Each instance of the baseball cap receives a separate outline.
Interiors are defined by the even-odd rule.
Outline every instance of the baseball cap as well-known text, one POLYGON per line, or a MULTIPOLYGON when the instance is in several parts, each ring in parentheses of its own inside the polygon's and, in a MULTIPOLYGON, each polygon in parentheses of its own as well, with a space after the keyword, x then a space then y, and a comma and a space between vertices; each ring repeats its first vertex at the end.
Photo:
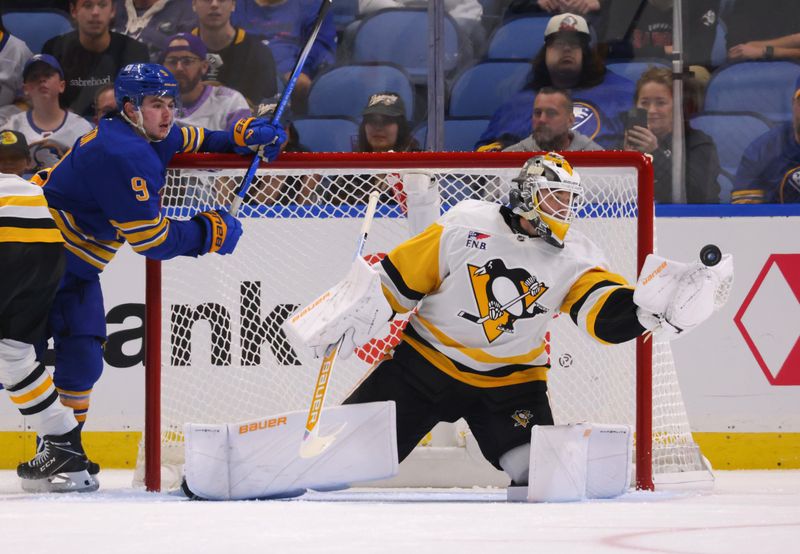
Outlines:
POLYGON ((590 34, 588 25, 586 21, 582 16, 570 13, 564 13, 552 17, 549 21, 545 30, 544 37, 546 38, 553 34, 560 32, 564 32, 581 33, 589 36, 590 34))
POLYGON ((362 115, 378 114, 393 117, 405 117, 405 108, 403 100, 397 93, 386 91, 371 95, 367 104, 362 113, 362 115))
POLYGON ((16 131, 9 130, 0 131, 0 152, 15 152, 22 156, 28 157, 30 153, 28 145, 24 135, 16 131))
POLYGON ((28 76, 33 71, 35 64, 44 64, 57 72, 63 80, 64 76, 63 71, 57 59, 51 55, 47 54, 36 54, 29 59, 24 66, 22 74, 23 81, 27 80, 28 76))
POLYGON ((202 60, 206 60, 207 48, 200 38, 190 33, 179 33, 170 37, 167 42, 167 46, 162 55, 162 60, 166 59, 167 55, 170 53, 178 51, 190 51, 196 55, 202 60), (173 41, 185 41, 187 44, 181 44, 173 45, 173 41))

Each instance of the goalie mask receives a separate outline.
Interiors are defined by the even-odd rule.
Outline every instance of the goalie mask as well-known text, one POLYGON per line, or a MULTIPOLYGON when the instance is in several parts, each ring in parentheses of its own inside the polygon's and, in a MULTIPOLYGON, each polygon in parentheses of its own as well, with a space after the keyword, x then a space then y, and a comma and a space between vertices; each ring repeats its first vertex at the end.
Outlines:
POLYGON ((583 193, 579 175, 561 155, 551 152, 544 155, 536 156, 527 161, 517 177, 512 180, 518 185, 509 192, 510 206, 513 212, 531 222, 539 235, 547 242, 563 249, 565 237, 571 223, 582 205, 583 193))

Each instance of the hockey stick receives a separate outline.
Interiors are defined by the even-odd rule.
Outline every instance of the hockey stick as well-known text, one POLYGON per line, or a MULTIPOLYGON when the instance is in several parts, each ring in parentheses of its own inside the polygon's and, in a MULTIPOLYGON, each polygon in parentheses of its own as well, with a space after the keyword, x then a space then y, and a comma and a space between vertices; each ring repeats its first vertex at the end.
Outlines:
MULTIPOLYGON (((313 29, 305 45, 298 58, 288 81, 282 93, 278 104, 271 119, 272 124, 279 122, 289 100, 309 53, 318 34, 324 19, 332 4, 332 0, 322 0, 313 29)), ((255 174, 262 159, 263 150, 259 149, 253 158, 235 198, 231 201, 230 212, 235 217, 252 183, 255 174)))
MULTIPOLYGON (((306 425, 299 452, 302 458, 312 458, 322 453, 335 439, 339 431, 327 436, 319 436, 319 423, 332 371, 339 351, 344 341, 344 335, 338 341, 328 347, 322 361, 308 413, 306 425)), ((375 189, 370 194, 355 253, 354 260, 361 256, 363 251, 376 209, 380 193, 375 189)))
MULTIPOLYGON (((490 315, 480 317, 462 310, 457 315, 474 323, 481 324, 490 319, 490 315)), ((518 296, 501 306, 500 310, 504 311, 506 310, 517 302, 532 294, 531 290, 528 291, 518 296)), ((537 288, 536 292, 538 292, 537 288)))

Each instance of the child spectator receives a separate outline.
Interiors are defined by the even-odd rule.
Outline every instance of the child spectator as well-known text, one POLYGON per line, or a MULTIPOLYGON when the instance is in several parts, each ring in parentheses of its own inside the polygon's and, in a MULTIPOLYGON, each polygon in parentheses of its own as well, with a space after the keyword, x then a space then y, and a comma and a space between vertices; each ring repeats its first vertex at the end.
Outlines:
POLYGON ((24 135, 28 144, 35 171, 55 165, 72 146, 78 138, 91 130, 92 126, 83 118, 60 107, 59 99, 65 88, 62 69, 55 58, 46 54, 36 54, 28 61, 23 71, 23 88, 26 98, 30 101, 31 109, 11 117, 7 123, 7 127, 24 135))
POLYGON ((10 130, 0 131, 0 173, 12 174, 25 177, 31 174, 31 165, 29 149, 25 137, 21 133, 10 130))

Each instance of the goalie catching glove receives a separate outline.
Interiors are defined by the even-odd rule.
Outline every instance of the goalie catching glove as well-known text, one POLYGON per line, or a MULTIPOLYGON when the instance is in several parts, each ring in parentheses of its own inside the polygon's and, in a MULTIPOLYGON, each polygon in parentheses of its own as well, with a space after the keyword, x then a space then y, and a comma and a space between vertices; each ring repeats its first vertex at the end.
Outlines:
POLYGON ((263 148, 262 157, 271 163, 278 157, 282 144, 286 142, 287 136, 282 126, 278 123, 270 123, 267 119, 250 117, 240 119, 232 126, 230 139, 235 144, 234 151, 239 154, 245 155, 258 151, 263 148))
POLYGON ((359 257, 354 262, 345 278, 312 302, 287 319, 285 326, 287 334, 295 345, 311 348, 315 357, 324 356, 328 346, 335 343, 342 337, 345 337, 338 354, 344 359, 350 356, 355 349, 363 345, 376 336, 381 327, 391 318, 393 312, 383 294, 379 274, 363 259, 359 257))
POLYGON ((681 263, 650 254, 646 259, 635 288, 633 299, 638 308, 637 314, 640 324, 648 330, 670 339, 682 336, 710 317, 713 312, 721 308, 727 301, 733 280, 733 260, 730 254, 723 255, 719 263, 713 266, 706 266, 699 262, 691 263, 681 263))

